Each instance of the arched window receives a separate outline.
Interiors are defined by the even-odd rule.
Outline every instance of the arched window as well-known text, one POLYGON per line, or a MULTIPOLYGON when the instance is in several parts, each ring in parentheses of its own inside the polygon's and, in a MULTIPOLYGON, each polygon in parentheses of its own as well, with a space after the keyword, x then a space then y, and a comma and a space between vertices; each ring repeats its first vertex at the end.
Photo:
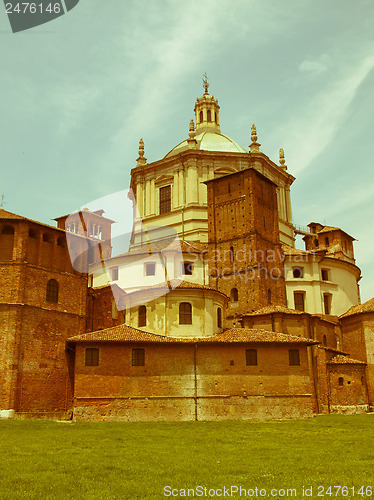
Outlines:
POLYGON ((246 365, 249 366, 257 366, 257 350, 255 349, 247 349, 246 352, 246 365))
POLYGON ((58 299, 59 287, 58 282, 54 279, 50 279, 47 284, 46 295, 46 301, 52 303, 58 303, 58 299))
POLYGON ((140 305, 138 311, 138 327, 142 327, 146 326, 147 321, 146 314, 147 313, 146 306, 144 305, 140 305))
POLYGON ((52 236, 50 234, 46 233, 44 233, 43 236, 43 241, 45 242, 52 243, 52 236))
POLYGON ((66 241, 64 236, 59 236, 61 237, 58 237, 57 241, 57 245, 61 247, 65 247, 66 245, 66 241))
POLYGON ((231 302, 236 303, 238 302, 238 290, 235 288, 234 287, 231 291, 230 296, 231 302))
POLYGON ((179 306, 179 324, 184 324, 184 325, 188 324, 192 324, 192 306, 191 304, 186 302, 182 302, 179 306))
POLYGON ((6 225, 1 229, 0 242, 0 260, 12 260, 13 256, 14 233, 14 228, 10 225, 6 225))
POLYGON ((35 239, 39 238, 38 237, 38 232, 34 229, 29 229, 29 232, 28 233, 30 238, 35 239))
POLYGON ((207 112, 207 121, 209 122, 213 121, 211 119, 211 112, 209 109, 207 112))
POLYGON ((200 111, 199 118, 201 124, 203 121, 203 111, 200 111))
POLYGON ((341 386, 345 385, 344 384, 344 380, 343 377, 339 377, 338 381, 338 385, 341 386))
POLYGON ((222 310, 219 306, 217 309, 217 328, 222 328, 222 310))
POLYGON ((231 245, 230 250, 230 261, 233 263, 235 259, 235 256, 234 249, 231 245))
POLYGON ((323 346, 325 346, 326 348, 327 344, 327 339, 326 335, 323 335, 323 346))

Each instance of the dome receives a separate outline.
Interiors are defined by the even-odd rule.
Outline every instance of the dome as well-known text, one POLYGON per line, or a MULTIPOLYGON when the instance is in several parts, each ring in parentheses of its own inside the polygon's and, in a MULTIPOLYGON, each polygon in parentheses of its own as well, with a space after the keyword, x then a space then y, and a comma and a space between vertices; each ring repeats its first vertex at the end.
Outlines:
MULTIPOLYGON (((197 150, 221 152, 247 153, 247 151, 230 138, 222 134, 216 132, 208 131, 203 131, 195 136, 197 143, 197 150)), ((184 151, 189 149, 188 143, 187 139, 173 148, 165 157, 166 158, 176 155, 184 151)))

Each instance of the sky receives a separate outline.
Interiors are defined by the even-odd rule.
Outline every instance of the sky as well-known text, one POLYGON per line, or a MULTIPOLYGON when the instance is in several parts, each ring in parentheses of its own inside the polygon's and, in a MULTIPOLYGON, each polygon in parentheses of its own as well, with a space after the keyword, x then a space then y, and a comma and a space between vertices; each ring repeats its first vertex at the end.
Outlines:
POLYGON ((128 189, 131 169, 136 165, 139 138, 144 138, 147 162, 158 160, 187 136, 196 98, 203 93, 201 75, 207 71, 210 84, 209 92, 219 99, 221 132, 248 149, 252 122, 256 124, 261 151, 277 162, 279 148, 284 147, 288 171, 297 178, 291 189, 294 224, 305 225, 312 221, 340 227, 356 238, 355 253, 364 278, 360 281, 362 302, 374 297, 373 207, 374 187, 372 144, 374 115, 374 2, 363 0, 287 0, 230 0, 178 1, 81 0, 73 10, 51 22, 22 32, 12 33, 4 5, 0 3, 0 131, 0 192, 5 194, 5 209, 45 223, 98 199, 128 189))

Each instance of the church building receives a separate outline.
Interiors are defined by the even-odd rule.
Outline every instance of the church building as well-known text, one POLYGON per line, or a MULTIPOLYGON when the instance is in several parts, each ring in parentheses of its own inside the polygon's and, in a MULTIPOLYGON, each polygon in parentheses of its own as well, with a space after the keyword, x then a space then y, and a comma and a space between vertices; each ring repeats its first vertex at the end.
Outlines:
POLYGON ((204 94, 197 98, 187 137, 158 161, 147 163, 144 143, 141 138, 136 166, 132 169, 130 191, 133 203, 133 231, 127 252, 113 256, 111 237, 112 220, 104 216, 104 210, 84 210, 58 218, 55 229, 0 209, 0 320, 3 327, 0 349, 2 395, 0 416, 63 416, 80 420, 191 420, 303 418, 319 413, 354 413, 372 411, 374 402, 374 301, 360 305, 359 284, 361 273, 354 260, 353 238, 339 228, 313 222, 303 228, 293 224, 290 190, 295 179, 287 170, 283 148, 277 164, 261 152, 255 125, 251 129, 251 142, 247 150, 221 132, 218 100, 208 92, 209 84, 204 78, 204 94), (302 234, 306 249, 295 249, 295 235, 302 234), (25 287, 26 280, 33 281, 32 292, 25 287))

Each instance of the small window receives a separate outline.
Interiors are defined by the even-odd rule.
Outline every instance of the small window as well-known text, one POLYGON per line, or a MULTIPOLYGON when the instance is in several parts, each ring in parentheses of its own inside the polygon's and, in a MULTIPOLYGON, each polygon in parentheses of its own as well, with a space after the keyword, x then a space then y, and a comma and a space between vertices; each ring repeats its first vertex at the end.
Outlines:
POLYGON ((53 243, 53 239, 51 235, 47 233, 44 233, 43 236, 43 242, 53 243))
POLYGON ((38 238, 38 234, 36 230, 32 229, 29 229, 29 237, 33 239, 37 239, 38 238))
POLYGON ((300 267, 293 267, 293 278, 298 279, 300 279, 304 277, 304 268, 300 267))
POLYGON ((47 282, 46 296, 46 301, 52 303, 58 303, 58 300, 59 286, 57 281, 53 279, 52 279, 47 282))
POLYGON ((204 122, 203 121, 203 111, 200 111, 199 115, 200 123, 204 122))
POLYGON ((117 281, 119 278, 119 272, 118 267, 114 267, 110 269, 111 277, 111 281, 117 281))
POLYGON ((343 377, 339 377, 338 381, 338 385, 341 386, 345 385, 344 384, 344 380, 343 377))
POLYGON ((234 249, 231 245, 230 250, 230 261, 233 263, 235 259, 235 256, 234 249))
POLYGON ((255 349, 247 349, 246 352, 246 365, 249 366, 257 366, 257 350, 255 349))
POLYGON ((238 292, 237 288, 233 288, 231 291, 230 296, 231 302, 236 303, 238 302, 238 292))
POLYGON ((322 339, 323 346, 325 346, 326 348, 327 344, 327 339, 326 335, 323 335, 323 341, 322 339))
POLYGON ((171 212, 171 185, 166 186, 162 187, 159 190, 159 208, 160 214, 168 213, 171 212))
POLYGON ((217 309, 217 328, 222 328, 222 310, 219 306, 217 309))
POLYGON ((145 263, 145 275, 148 276, 155 276, 156 272, 156 263, 152 262, 149 262, 145 263))
POLYGON ((192 306, 191 304, 186 302, 181 302, 179 308, 179 324, 187 325, 191 325, 192 323, 192 306))
POLYGON ((295 310, 304 311, 305 311, 305 301, 304 292, 294 292, 294 306, 295 310))
POLYGON ((207 113, 207 121, 209 122, 213 121, 211 119, 211 110, 208 110, 207 113))
POLYGON ((126 322, 126 307, 123 307, 122 312, 122 320, 125 325, 126 322))
POLYGON ((289 352, 289 365, 292 366, 299 366, 300 364, 300 359, 299 350, 297 349, 290 349, 289 352))
POLYGON ((145 366, 145 349, 141 348, 136 348, 132 349, 132 366, 145 366))
POLYGON ((271 289, 268 289, 267 294, 267 299, 268 305, 271 305, 272 304, 272 300, 271 289))
POLYGON ((147 313, 146 306, 144 305, 140 305, 138 311, 138 327, 142 327, 146 326, 147 321, 146 314, 147 313))
POLYGON ((327 281, 331 280, 329 278, 329 270, 327 269, 322 269, 321 271, 322 279, 323 281, 327 281))
POLYGON ((231 187, 229 182, 228 185, 228 193, 231 193, 231 187))
POLYGON ((85 366, 98 366, 99 364, 99 349, 97 348, 88 348, 86 349, 85 350, 85 366))
POLYGON ((88 287, 93 287, 93 276, 91 273, 88 277, 88 287))
POLYGON ((58 237, 57 241, 57 245, 61 247, 66 247, 66 241, 64 236, 59 236, 61 237, 58 237))
POLYGON ((182 274, 185 275, 192 275, 193 273, 193 262, 188 262, 186 261, 182 263, 182 274))
POLYGON ((327 315, 330 315, 331 313, 331 298, 332 298, 331 294, 323 294, 324 309, 324 313, 327 315))
POLYGON ((325 246, 329 246, 329 238, 327 237, 325 237, 325 246))
POLYGON ((314 244, 317 249, 319 245, 319 242, 317 238, 314 240, 314 244))

